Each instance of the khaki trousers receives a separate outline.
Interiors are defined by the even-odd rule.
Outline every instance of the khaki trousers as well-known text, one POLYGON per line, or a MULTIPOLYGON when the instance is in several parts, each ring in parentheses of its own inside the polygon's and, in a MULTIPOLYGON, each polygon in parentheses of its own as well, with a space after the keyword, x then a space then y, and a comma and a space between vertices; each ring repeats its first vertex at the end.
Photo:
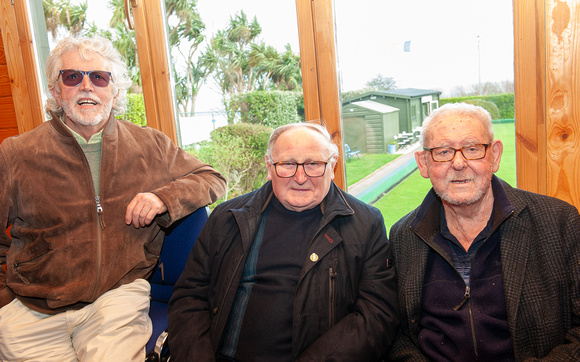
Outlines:
POLYGON ((26 307, 17 299, 0 309, 0 361, 93 361, 97 362, 110 361, 136 361, 143 362, 145 358, 145 346, 152 332, 152 324, 148 315, 150 302, 149 296, 150 286, 146 280, 140 279, 105 293, 91 304, 79 310, 72 310, 53 315, 47 315, 33 311, 26 307))

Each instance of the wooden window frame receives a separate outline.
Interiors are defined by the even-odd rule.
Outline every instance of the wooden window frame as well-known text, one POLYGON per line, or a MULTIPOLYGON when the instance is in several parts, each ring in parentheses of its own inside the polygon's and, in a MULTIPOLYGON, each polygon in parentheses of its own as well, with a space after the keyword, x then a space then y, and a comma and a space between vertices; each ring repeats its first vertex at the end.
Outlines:
MULTIPOLYGON (((580 60, 580 48, 571 39, 580 32, 580 0, 513 0, 514 16, 514 68, 516 124, 516 155, 518 187, 563 199, 579 207, 580 203, 580 131, 580 106, 576 100, 580 99, 580 82, 575 68, 580 60)), ((324 122, 338 143, 342 145, 342 128, 335 45, 332 0, 296 0, 306 117, 310 121, 324 122)), ((131 1, 136 31, 147 116, 149 125, 162 131, 177 142, 174 104, 168 51, 152 51, 165 48, 165 17, 162 1, 126 0, 131 1)), ((28 1, 0 0, 0 29, 4 43, 19 131, 22 133, 42 124, 44 115, 39 77, 29 19, 28 1)), ((335 182, 345 190, 344 156, 337 166, 335 182)))

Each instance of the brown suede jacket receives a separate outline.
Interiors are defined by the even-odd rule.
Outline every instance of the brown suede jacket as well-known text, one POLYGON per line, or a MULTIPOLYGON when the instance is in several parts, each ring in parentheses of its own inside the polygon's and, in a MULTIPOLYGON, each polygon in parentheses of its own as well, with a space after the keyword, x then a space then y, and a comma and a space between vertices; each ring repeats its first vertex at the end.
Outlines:
POLYGON ((48 314, 54 314, 71 309, 78 309, 92 302, 107 291, 140 278, 147 278, 158 259, 164 238, 163 227, 203 206, 214 202, 225 193, 225 179, 210 166, 203 163, 174 145, 170 139, 157 130, 118 120, 111 116, 103 131, 102 144, 99 194, 95 194, 89 165, 79 144, 67 127, 53 114, 51 120, 24 134, 6 139, 0 146, 0 219, 10 230, 11 238, 5 233, 0 233, 0 295, 0 307, 10 303, 15 297, 34 310, 48 314), (165 203, 169 212, 157 216, 149 227, 137 228, 125 223, 126 207, 136 194, 141 192, 153 192, 165 203))

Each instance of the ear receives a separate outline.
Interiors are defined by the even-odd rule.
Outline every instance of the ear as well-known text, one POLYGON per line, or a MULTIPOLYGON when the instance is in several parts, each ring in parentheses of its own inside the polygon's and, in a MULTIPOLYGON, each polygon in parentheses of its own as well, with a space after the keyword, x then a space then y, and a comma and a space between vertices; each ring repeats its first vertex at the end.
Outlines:
POLYGON ((52 95, 59 105, 60 106, 62 106, 60 94, 59 90, 55 87, 49 89, 52 95))
POLYGON ((334 180, 335 178, 335 171, 337 163, 338 163, 339 158, 338 154, 331 159, 330 164, 331 166, 329 171, 331 172, 331 180, 334 180))
POLYGON ((491 151, 491 162, 492 172, 494 173, 498 171, 499 169, 501 158, 503 151, 503 143, 499 140, 493 140, 491 146, 490 145, 491 151))
POLYGON ((121 91, 117 89, 116 94, 113 98, 113 101, 112 106, 114 107, 116 104, 116 102, 119 96, 120 92, 121 91))
POLYGON ((429 178, 429 175, 427 161, 426 157, 430 157, 426 154, 429 152, 425 151, 416 151, 415 153, 415 157, 418 168, 422 177, 425 178, 429 178))
POLYGON ((267 179, 271 181, 273 176, 273 172, 275 172, 275 170, 273 170, 274 166, 271 163, 268 155, 266 154, 264 158, 265 158, 265 162, 267 167, 268 175, 267 174, 267 179))

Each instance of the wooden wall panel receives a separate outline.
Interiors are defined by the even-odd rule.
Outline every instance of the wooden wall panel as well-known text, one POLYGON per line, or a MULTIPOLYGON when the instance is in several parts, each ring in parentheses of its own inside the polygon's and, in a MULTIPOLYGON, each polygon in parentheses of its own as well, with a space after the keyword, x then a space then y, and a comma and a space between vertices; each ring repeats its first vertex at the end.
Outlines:
POLYGON ((0 30, 0 143, 6 138, 18 134, 18 127, 12 94, 10 79, 8 73, 8 69, 6 61, 5 51, 2 39, 2 33, 0 30))
POLYGON ((515 77, 516 137, 516 154, 518 187, 527 190, 556 197, 580 207, 580 40, 580 0, 514 0, 515 77))
POLYGON ((546 193, 545 184, 546 177, 545 154, 545 128, 545 55, 544 24, 543 7, 544 0, 514 0, 514 62, 515 96, 516 141, 517 185, 520 188, 544 194, 546 193))
POLYGON ((580 206, 580 65, 580 1, 574 0, 565 1, 553 0, 546 2, 547 11, 546 22, 547 57, 546 72, 546 106, 547 190, 547 194, 580 206))
MULTIPOLYGON (((0 58, 0 97, 12 97, 12 94, 10 85, 10 81, 9 77, 8 70, 6 63, 2 63, 0 58)), ((3 48, 0 48, 0 54, 3 54, 4 50, 3 48)))
POLYGON ((44 111, 42 103, 40 80, 37 76, 37 70, 33 37, 28 14, 27 1, 0 0, 0 31, 4 48, 10 83, 14 109, 16 116, 19 133, 23 133, 36 127, 44 122, 44 111))

